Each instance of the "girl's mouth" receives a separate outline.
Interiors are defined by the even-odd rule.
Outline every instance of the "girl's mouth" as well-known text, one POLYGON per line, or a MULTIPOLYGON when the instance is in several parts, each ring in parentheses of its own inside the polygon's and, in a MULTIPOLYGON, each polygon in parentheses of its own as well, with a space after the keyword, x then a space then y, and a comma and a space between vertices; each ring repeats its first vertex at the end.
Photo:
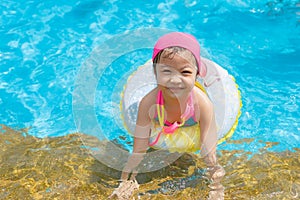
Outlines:
POLYGON ((168 87, 169 90, 173 92, 178 92, 182 90, 184 88, 178 87, 168 87))

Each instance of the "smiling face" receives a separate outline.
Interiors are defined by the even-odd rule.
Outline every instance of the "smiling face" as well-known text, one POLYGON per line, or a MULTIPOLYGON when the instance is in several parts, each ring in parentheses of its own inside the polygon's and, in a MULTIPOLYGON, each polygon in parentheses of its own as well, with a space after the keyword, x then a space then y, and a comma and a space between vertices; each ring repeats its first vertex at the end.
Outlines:
POLYGON ((161 54, 158 61, 155 65, 155 70, 158 86, 162 91, 164 96, 168 96, 172 98, 188 97, 189 94, 193 88, 195 83, 196 77, 197 72, 196 61, 191 52, 187 50, 183 49, 175 51, 175 52, 171 50, 165 49, 161 54))

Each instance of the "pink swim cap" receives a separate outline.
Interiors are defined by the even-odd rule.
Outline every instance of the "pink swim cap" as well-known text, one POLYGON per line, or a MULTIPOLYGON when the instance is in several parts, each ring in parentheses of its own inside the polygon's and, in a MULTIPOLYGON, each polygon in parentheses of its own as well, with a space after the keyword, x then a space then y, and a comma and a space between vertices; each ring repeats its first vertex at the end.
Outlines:
POLYGON ((155 58, 160 51, 168 47, 173 47, 175 46, 182 47, 188 50, 193 54, 196 59, 198 67, 198 74, 203 78, 206 74, 206 70, 205 66, 201 66, 200 50, 200 46, 198 42, 195 37, 189 34, 180 32, 174 32, 161 36, 158 40, 155 45, 153 51, 152 60, 153 62, 155 58))

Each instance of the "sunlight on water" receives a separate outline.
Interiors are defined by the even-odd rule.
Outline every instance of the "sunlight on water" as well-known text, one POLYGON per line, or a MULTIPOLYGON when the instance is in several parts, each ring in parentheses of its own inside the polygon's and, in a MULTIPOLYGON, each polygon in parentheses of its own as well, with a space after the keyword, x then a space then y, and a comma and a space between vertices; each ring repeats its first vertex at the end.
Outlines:
MULTIPOLYGON (((2 125, 0 141, 0 169, 0 199, 106 199, 117 185, 120 172, 103 165, 91 155, 81 142, 83 138, 87 146, 96 147, 100 145, 105 146, 106 142, 100 142, 96 138, 78 133, 71 134, 66 136, 40 139, 26 134, 27 130, 14 130, 2 125)), ((289 151, 281 152, 268 152, 268 148, 279 144, 261 141, 263 148, 259 149, 261 153, 248 157, 252 153, 239 150, 221 150, 219 160, 226 170, 226 175, 222 182, 225 187, 225 199, 298 199, 300 194, 300 149, 295 148, 293 152, 289 151)), ((141 183, 139 191, 133 195, 138 199, 199 199, 206 198, 208 194, 207 182, 204 175, 199 170, 195 170, 195 166, 204 166, 202 162, 195 160, 193 155, 185 154, 169 166, 158 171, 139 175, 137 179, 141 183)), ((254 139, 233 140, 228 142, 237 144, 250 143, 254 139)))
MULTIPOLYGON (((0 48, 0 123, 6 125, 0 125, 0 199, 8 200, 17 199, 106 199, 118 185, 121 172, 107 166, 94 157, 90 150, 104 148, 103 153, 121 161, 127 158, 112 154, 107 140, 100 141, 98 131, 96 137, 78 132, 73 117, 73 102, 74 82, 84 62, 94 49, 110 39, 140 28, 157 27, 189 32, 197 37, 202 47, 202 55, 208 56, 230 72, 235 77, 241 91, 243 104, 242 112, 237 129, 231 140, 221 144, 218 150, 220 164, 225 168, 226 174, 222 182, 225 188, 225 199, 231 200, 250 199, 300 199, 300 126, 299 122, 300 90, 299 50, 300 6, 299 0, 203 0, 199 1, 189 0, 156 0, 151 3, 140 1, 105 1, 89 0, 51 1, 1 0, 0 12, 1 41, 0 48)), ((204 164, 193 155, 184 154, 177 161, 158 171, 140 174, 136 177, 141 184, 139 191, 134 194, 135 199, 205 199, 208 195, 208 181, 204 172, 204 164)), ((103 72, 104 76, 98 81, 95 112, 106 135, 119 147, 127 150, 132 148, 132 139, 111 116, 114 108, 119 115, 119 101, 111 102, 111 95, 119 96, 121 89, 116 89, 116 83, 122 83, 120 78, 142 64, 151 57, 151 49, 131 52, 133 56, 122 55, 103 72)), ((132 40, 127 40, 125 49, 114 48, 121 51, 129 49, 132 45, 132 40)))

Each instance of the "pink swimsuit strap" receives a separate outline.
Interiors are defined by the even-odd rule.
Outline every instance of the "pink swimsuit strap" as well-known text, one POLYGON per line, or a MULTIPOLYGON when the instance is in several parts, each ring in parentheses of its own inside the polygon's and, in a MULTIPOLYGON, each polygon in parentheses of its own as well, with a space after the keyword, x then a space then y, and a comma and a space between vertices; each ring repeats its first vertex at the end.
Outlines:
MULTIPOLYGON (((188 119, 191 117, 193 117, 195 121, 195 117, 194 114, 195 112, 193 98, 193 93, 191 92, 189 96, 187 101, 187 105, 185 111, 181 116, 181 119, 187 120, 188 119)), ((157 96, 156 104, 157 103, 159 105, 164 106, 164 101, 163 97, 162 92, 163 91, 159 90, 157 96)), ((174 124, 166 120, 164 120, 165 124, 169 126, 174 124)), ((157 116, 157 112, 155 116, 156 118, 157 116)))
MULTIPOLYGON (((164 119, 163 118, 164 124, 168 125, 162 127, 162 131, 160 131, 155 140, 151 143, 148 144, 151 146, 155 145, 158 141, 162 133, 167 134, 172 134, 180 127, 184 125, 185 121, 192 117, 194 118, 195 109, 194 108, 193 97, 193 93, 191 93, 188 98, 186 107, 185 111, 181 116, 182 123, 181 121, 181 123, 176 121, 177 122, 171 123, 166 120, 164 119)), ((157 99, 156 103, 161 107, 165 106, 164 105, 164 101, 163 97, 162 92, 163 91, 159 90, 157 95, 157 99)), ((159 112, 164 112, 164 110, 160 110, 159 112)), ((156 115, 158 115, 157 112, 156 115)))

